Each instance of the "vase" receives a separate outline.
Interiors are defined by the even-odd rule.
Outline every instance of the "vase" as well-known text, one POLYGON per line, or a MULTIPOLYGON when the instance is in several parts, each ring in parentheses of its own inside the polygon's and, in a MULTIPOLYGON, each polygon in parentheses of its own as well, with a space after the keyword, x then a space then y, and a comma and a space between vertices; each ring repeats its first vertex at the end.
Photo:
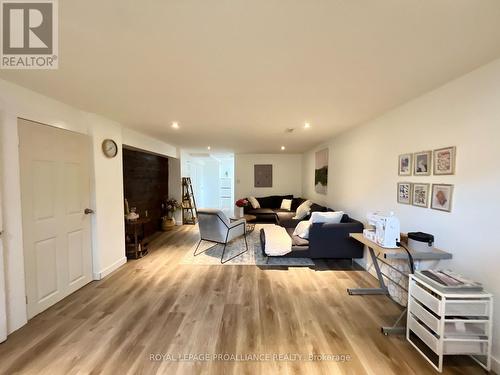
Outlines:
POLYGON ((234 211, 236 211, 235 216, 238 218, 243 218, 244 216, 244 207, 240 207, 236 206, 236 210, 234 211))
POLYGON ((162 230, 164 231, 168 231, 175 227, 176 224, 175 219, 166 217, 162 221, 162 230))

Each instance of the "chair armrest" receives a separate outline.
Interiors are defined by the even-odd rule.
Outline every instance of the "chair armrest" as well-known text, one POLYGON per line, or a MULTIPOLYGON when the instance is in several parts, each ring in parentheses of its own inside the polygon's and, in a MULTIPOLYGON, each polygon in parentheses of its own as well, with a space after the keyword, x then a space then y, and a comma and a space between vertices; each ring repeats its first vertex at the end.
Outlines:
POLYGON ((230 223, 228 229, 231 229, 240 225, 244 225, 246 224, 246 220, 244 219, 245 218, 241 219, 234 221, 230 223))

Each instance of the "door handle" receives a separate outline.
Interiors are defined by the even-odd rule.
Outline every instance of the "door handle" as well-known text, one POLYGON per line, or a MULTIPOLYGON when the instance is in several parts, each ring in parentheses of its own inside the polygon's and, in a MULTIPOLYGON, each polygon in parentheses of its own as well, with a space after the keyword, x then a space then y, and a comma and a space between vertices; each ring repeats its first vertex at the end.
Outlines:
POLYGON ((87 208, 84 210, 84 214, 86 215, 93 214, 94 212, 94 210, 87 208))

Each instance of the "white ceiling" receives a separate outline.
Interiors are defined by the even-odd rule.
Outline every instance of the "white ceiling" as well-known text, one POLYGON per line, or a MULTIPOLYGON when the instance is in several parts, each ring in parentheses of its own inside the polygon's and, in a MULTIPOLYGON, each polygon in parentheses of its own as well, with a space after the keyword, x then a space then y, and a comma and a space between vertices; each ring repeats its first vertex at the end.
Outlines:
POLYGON ((0 71, 0 77, 17 83, 80 108, 112 118, 127 126, 184 147, 201 148, 211 145, 213 151, 258 152, 278 152, 281 145, 286 145, 286 152, 303 152, 346 128, 359 124, 500 56, 500 1, 496 0, 376 0, 230 0, 204 1, 60 0, 60 69, 56 71, 0 71), (182 127, 176 131, 169 126, 172 121, 178 121, 182 127), (311 130, 300 129, 305 120, 311 122, 311 130), (293 134, 285 134, 285 128, 298 128, 293 134))

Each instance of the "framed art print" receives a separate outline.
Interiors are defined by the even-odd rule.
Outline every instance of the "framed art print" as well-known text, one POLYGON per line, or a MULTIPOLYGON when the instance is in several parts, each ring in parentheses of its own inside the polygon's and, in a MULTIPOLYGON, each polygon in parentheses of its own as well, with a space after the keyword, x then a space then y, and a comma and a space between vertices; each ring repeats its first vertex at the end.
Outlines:
POLYGON ((329 148, 315 152, 315 192, 322 194, 327 194, 328 178, 329 148))
POLYGON ((445 211, 447 212, 451 212, 451 208, 453 191, 453 185, 447 184, 432 184, 432 191, 431 208, 437 210, 445 211))
POLYGON ((273 187, 273 168, 272 164, 265 164, 261 165, 256 163, 254 166, 254 187, 258 188, 265 187, 273 187))
POLYGON ((406 182, 401 182, 397 184, 398 195, 397 199, 399 204, 411 204, 411 193, 412 195, 411 186, 413 184, 406 182))
POLYGON ((413 165, 414 173, 412 173, 416 176, 426 176, 431 174, 431 171, 432 151, 426 151, 422 152, 419 152, 414 154, 414 167, 413 165))
POLYGON ((429 204, 429 193, 430 185, 427 183, 414 183, 412 187, 412 205, 416 206, 421 207, 427 208, 429 204))
POLYGON ((455 173, 456 147, 448 147, 445 148, 434 150, 434 158, 433 156, 434 164, 434 175, 451 175, 455 173))
POLYGON ((411 154, 405 154, 399 155, 399 162, 398 175, 403 176, 410 176, 412 173, 412 166, 413 154, 409 153, 411 154))

